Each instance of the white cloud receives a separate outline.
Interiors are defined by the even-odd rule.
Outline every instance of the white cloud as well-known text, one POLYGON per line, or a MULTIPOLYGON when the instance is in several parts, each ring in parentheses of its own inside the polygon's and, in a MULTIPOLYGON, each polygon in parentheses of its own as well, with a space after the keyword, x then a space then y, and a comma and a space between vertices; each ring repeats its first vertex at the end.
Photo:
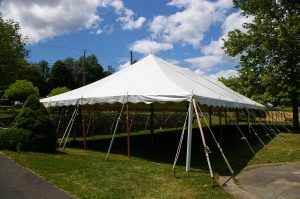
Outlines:
POLYGON ((202 57, 198 57, 185 59, 185 61, 200 69, 203 69, 208 70, 212 68, 215 65, 221 61, 221 58, 217 56, 200 56, 202 57))
POLYGON ((240 29, 241 31, 245 31, 244 27, 243 29, 243 24, 245 23, 249 23, 254 19, 251 17, 246 17, 241 14, 240 11, 239 11, 232 13, 226 17, 226 18, 222 26, 223 34, 222 38, 223 37, 228 37, 226 36, 228 32, 233 30, 236 29, 240 29))
POLYGON ((241 15, 240 11, 239 11, 232 13, 225 18, 223 23, 222 26, 222 35, 216 40, 212 40, 209 45, 201 47, 201 51, 203 54, 203 56, 191 58, 186 59, 186 61, 200 68, 208 70, 219 64, 223 63, 224 64, 233 63, 237 64, 240 59, 240 54, 235 57, 231 57, 227 56, 222 48, 224 41, 221 39, 228 39, 227 35, 229 31, 236 29, 241 29, 239 30, 245 31, 245 30, 242 25, 247 22, 251 22, 253 18, 247 18, 241 15))
POLYGON ((142 54, 148 54, 153 53, 153 54, 157 53, 161 51, 165 51, 168 50, 173 49, 173 46, 171 44, 165 43, 157 43, 159 42, 143 39, 145 40, 139 40, 134 42, 130 47, 130 49, 136 52, 138 52, 142 54))
POLYGON ((67 33, 74 32, 84 29, 91 29, 91 33, 100 34, 106 29, 100 27, 100 23, 103 19, 100 17, 98 8, 105 8, 112 7, 117 15, 118 15, 123 29, 130 29, 140 28, 145 21, 145 18, 141 17, 134 21, 134 12, 126 7, 121 0, 45 0, 41 1, 35 0, 2 0, 0 7, 0 13, 2 14, 2 18, 7 19, 12 19, 20 23, 21 30, 21 34, 28 37, 30 43, 36 43, 42 40, 67 33))
POLYGON ((218 73, 207 75, 213 79, 218 80, 218 78, 222 77, 226 79, 230 78, 231 77, 238 77, 238 72, 235 70, 219 70, 221 71, 216 72, 218 73))
POLYGON ((166 59, 166 61, 172 64, 176 65, 180 65, 181 62, 177 60, 173 59, 166 59))
POLYGON ((119 70, 121 70, 131 65, 129 61, 125 62, 127 63, 121 64, 120 63, 119 70))
POLYGON ((231 0, 220 0, 213 2, 206 0, 174 0, 167 4, 170 6, 175 6, 183 10, 169 16, 162 16, 162 15, 154 17, 149 26, 153 38, 157 38, 169 43, 180 43, 183 45, 189 44, 195 47, 200 47, 200 42, 203 40, 205 32, 207 32, 212 25, 217 22, 222 21, 225 15, 226 9, 232 6, 231 0))
POLYGON ((121 17, 116 20, 119 21, 122 23, 122 27, 125 31, 126 30, 140 29, 146 20, 146 18, 142 17, 140 17, 136 20, 133 19, 134 13, 133 11, 128 9, 124 9, 124 16, 121 17))

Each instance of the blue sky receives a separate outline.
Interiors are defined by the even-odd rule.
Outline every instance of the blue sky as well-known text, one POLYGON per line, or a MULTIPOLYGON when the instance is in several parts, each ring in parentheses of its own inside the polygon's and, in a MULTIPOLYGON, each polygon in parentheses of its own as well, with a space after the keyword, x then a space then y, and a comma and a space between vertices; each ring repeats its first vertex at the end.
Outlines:
POLYGON ((87 49, 87 55, 95 54, 104 68, 111 64, 117 71, 128 65, 129 51, 133 49, 134 59, 140 59, 150 53, 183 67, 187 67, 201 74, 207 74, 213 77, 236 75, 235 66, 239 62, 239 57, 232 58, 227 56, 221 48, 223 44, 222 38, 226 38, 228 31, 238 28, 242 28, 242 24, 251 20, 242 16, 239 10, 233 8, 231 0, 140 0, 46 0, 42 1, 36 0, 2 0, 0 7, 0 13, 4 19, 12 19, 20 23, 22 35, 27 36, 28 40, 27 48, 31 50, 29 61, 37 62, 43 59, 47 60, 51 66, 57 59, 64 59, 69 56, 77 58, 83 55, 83 50, 87 49))

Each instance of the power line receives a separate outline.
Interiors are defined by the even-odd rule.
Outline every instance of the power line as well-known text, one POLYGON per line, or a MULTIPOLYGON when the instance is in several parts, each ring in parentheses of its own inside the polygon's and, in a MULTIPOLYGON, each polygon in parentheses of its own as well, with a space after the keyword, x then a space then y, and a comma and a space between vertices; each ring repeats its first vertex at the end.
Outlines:
POLYGON ((36 45, 42 46, 54 48, 59 48, 73 50, 78 50, 81 51, 86 49, 83 48, 78 48, 66 46, 54 45, 50 44, 52 45, 48 44, 38 44, 36 45))

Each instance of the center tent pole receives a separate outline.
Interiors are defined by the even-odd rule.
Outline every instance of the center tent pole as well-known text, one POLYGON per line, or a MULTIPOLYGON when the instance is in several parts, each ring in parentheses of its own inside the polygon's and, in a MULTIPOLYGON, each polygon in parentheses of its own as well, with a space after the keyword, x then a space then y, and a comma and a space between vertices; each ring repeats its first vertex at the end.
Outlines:
POLYGON ((188 130, 187 141, 187 145, 186 162, 186 171, 190 171, 191 155, 192 136, 193 124, 193 111, 192 98, 191 101, 189 105, 188 112, 188 130))

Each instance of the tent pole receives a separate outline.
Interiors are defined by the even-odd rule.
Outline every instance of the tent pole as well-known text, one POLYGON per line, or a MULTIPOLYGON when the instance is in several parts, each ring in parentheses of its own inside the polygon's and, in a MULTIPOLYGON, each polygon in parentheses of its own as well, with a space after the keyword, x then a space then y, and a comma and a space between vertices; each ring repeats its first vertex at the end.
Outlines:
POLYGON ((86 149, 86 138, 85 125, 84 110, 83 104, 81 107, 81 112, 82 126, 83 141, 83 145, 85 151, 86 149))
POLYGON ((202 142, 204 149, 204 150, 206 157, 210 173, 211 179, 212 177, 213 187, 214 185, 214 177, 210 161, 209 156, 210 150, 208 146, 206 144, 204 133, 202 128, 199 115, 197 109, 196 104, 194 99, 192 99, 193 104, 195 111, 197 119, 198 125, 200 131, 201 139, 202 137, 202 142))
POLYGON ((95 128, 95 105, 93 108, 93 126, 92 135, 94 138, 95 128))
POLYGON ((250 121, 250 116, 248 111, 247 113, 248 127, 248 132, 250 136, 251 132, 251 127, 250 124, 251 126, 250 121))
POLYGON ((126 106, 126 123, 127 139, 127 153, 129 159, 130 157, 130 137, 129 122, 129 105, 127 101, 126 106))
POLYGON ((192 98, 191 101, 189 105, 188 112, 188 128, 187 145, 186 162, 186 171, 190 171, 191 155, 192 136, 192 131, 193 125, 192 127, 193 121, 193 111, 192 98))
POLYGON ((228 126, 227 116, 227 112, 228 111, 224 110, 225 116, 225 125, 228 126))
POLYGON ((212 114, 211 107, 209 107, 209 125, 211 128, 212 124, 212 114))
POLYGON ((222 121, 221 112, 221 108, 219 108, 219 121, 220 135, 220 144, 222 147, 223 143, 222 128, 222 121))
POLYGON ((153 103, 151 103, 150 108, 150 130, 151 134, 152 144, 154 143, 154 124, 153 117, 154 119, 153 107, 153 103))
POLYGON ((239 124, 239 117, 238 110, 236 110, 236 122, 237 128, 236 128, 237 142, 237 147, 241 146, 240 145, 240 139, 238 126, 239 124))

